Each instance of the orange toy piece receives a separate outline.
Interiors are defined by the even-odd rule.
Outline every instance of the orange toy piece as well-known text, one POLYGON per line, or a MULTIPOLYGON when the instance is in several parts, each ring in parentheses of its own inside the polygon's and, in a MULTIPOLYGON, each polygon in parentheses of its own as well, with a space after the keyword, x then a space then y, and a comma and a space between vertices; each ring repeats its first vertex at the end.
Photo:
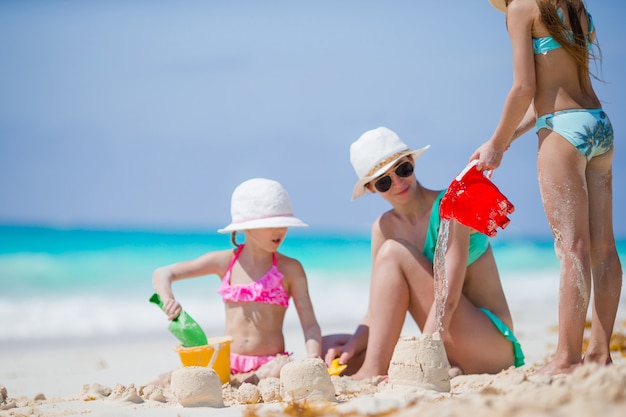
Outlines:
POLYGON ((331 367, 328 368, 328 372, 330 376, 339 376, 341 373, 347 366, 346 364, 342 365, 339 364, 339 358, 335 358, 331 363, 331 367))

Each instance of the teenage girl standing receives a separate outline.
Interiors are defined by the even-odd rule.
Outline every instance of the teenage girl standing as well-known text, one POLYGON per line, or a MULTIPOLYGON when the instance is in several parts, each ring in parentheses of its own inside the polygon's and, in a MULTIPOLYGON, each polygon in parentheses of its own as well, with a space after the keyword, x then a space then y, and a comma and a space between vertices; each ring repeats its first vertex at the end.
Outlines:
POLYGON ((618 307, 622 282, 622 270, 615 244, 612 219, 612 191, 613 131, 610 121, 593 89, 589 69, 589 63, 596 31, 593 19, 582 0, 489 0, 493 6, 506 13, 506 21, 513 52, 513 84, 506 98, 500 120, 491 138, 476 150, 469 160, 478 159, 478 169, 493 170, 500 165, 503 154, 514 140, 535 125, 538 137, 538 178, 544 209, 554 237, 555 250, 560 263, 559 318, 558 342, 555 357, 539 371, 550 374, 568 373, 583 362, 611 363, 609 344, 618 307), (583 336, 592 288, 593 292, 591 333, 588 347, 583 358, 582 352, 583 336))

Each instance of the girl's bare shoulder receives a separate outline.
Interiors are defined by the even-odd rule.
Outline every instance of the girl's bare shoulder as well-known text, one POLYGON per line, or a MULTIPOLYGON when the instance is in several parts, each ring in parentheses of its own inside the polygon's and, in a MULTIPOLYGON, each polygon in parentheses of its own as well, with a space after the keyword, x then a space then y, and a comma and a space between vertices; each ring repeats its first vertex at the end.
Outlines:
POLYGON ((533 25, 540 21, 540 10, 536 0, 516 0, 511 2, 507 9, 506 16, 507 22, 507 26, 513 24, 518 24, 533 25))
POLYGON ((536 0, 515 0, 511 1, 507 8, 507 17, 511 12, 516 13, 534 13, 539 10, 539 7, 536 0))
POLYGON ((210 265, 217 271, 225 272, 229 265, 234 255, 235 251, 234 249, 227 249, 223 250, 209 252, 201 256, 198 260, 203 263, 210 265))
POLYGON ((304 268, 301 262, 295 258, 287 256, 278 252, 276 254, 277 264, 278 270, 286 277, 291 277, 304 276, 304 268))

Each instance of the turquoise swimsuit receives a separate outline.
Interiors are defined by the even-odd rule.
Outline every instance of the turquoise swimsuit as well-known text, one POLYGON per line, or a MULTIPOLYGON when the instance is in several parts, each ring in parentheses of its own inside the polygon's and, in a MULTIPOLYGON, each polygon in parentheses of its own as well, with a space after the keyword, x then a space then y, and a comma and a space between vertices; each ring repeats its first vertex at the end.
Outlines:
MULTIPOLYGON (((441 200, 446 190, 442 190, 435 200, 432 207, 428 230, 426 236, 422 253, 431 263, 434 262, 435 249, 438 236, 441 219, 440 218, 439 208, 441 200)), ((489 246, 489 238, 485 235, 474 231, 470 236, 468 259, 467 265, 470 265, 486 252, 489 246)))
POLYGON ((575 147, 588 160, 607 152, 613 147, 614 137, 613 129, 608 115, 600 108, 594 109, 575 109, 563 110, 543 115, 537 118, 535 127, 537 133, 544 128, 556 132, 575 147))
POLYGON ((505 338, 511 342, 513 347, 514 361, 514 366, 517 367, 523 366, 525 363, 525 357, 521 348, 521 345, 513 333, 507 325, 490 311, 484 308, 479 308, 491 321, 498 330, 505 338))
MULTIPOLYGON (((605 112, 600 108, 592 109, 568 109, 542 115, 536 119, 536 132, 544 128, 554 131, 573 145, 587 160, 607 152, 613 147, 614 135, 611 123, 605 112)), ((534 54, 546 54, 550 51, 562 47, 552 36, 533 38, 534 54)), ((591 49, 590 35, 594 30, 593 19, 587 11, 589 22, 589 32, 587 36, 587 48, 591 49)), ((570 30, 567 35, 570 40, 574 37, 570 30)), ((561 10, 557 11, 562 22, 563 16, 561 10)))
MULTIPOLYGON (((561 45, 551 36, 544 37, 538 38, 533 38, 533 46, 535 54, 544 54, 555 49, 561 48, 561 45)), ((589 19, 589 35, 594 31, 594 27, 593 20, 590 14, 587 11, 587 15, 589 19)), ((590 36, 587 34, 587 46, 589 50, 593 46, 590 40, 590 36)), ((567 38, 573 39, 573 32, 569 30, 566 34, 567 38)), ((560 9, 558 9, 557 12, 562 22, 563 20, 563 15, 560 9)))

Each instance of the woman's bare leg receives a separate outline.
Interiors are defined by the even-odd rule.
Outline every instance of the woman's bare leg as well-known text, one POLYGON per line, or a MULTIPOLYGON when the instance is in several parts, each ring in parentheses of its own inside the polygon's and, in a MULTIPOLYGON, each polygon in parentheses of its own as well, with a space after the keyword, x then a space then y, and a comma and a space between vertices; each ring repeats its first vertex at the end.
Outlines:
MULTIPOLYGON (((420 253, 398 241, 389 240, 380 248, 372 273, 369 310, 370 324, 368 343, 363 365, 353 378, 358 379, 387 374, 393 351, 398 340, 407 311, 411 314, 421 330, 434 300, 434 286, 432 274, 432 265, 420 253)), ((501 335, 485 314, 470 302, 462 295, 451 323, 450 340, 445 346, 451 365, 460 367, 466 372, 497 372, 513 364, 513 345, 501 335)))
POLYGON ((496 373, 514 364, 513 345, 497 329, 485 313, 476 307, 478 305, 489 310, 501 320, 514 332, 514 329, 509 309, 501 284, 497 267, 492 250, 488 249, 485 253, 468 268, 468 276, 464 284, 464 293, 460 298, 450 325, 450 338, 446 338, 446 352, 451 365, 460 367, 465 373, 496 373))
POLYGON ((543 130, 540 134, 540 145, 538 159, 538 177, 544 209, 554 236, 555 250, 560 263, 560 279, 558 321, 558 339, 555 357, 539 371, 549 374, 568 373, 582 363, 582 346, 585 323, 589 303, 591 279, 589 216, 589 207, 585 171, 587 163, 586 158, 568 142, 556 133, 543 130))
POLYGON ((619 303, 622 281, 622 270, 614 239, 612 217, 612 171, 613 149, 605 154, 594 158, 590 161, 587 170, 587 182, 589 190, 591 243, 591 253, 593 285, 592 322, 589 344, 585 356, 585 362, 593 362, 603 364, 613 363, 610 354, 610 341, 619 303))
POLYGON ((484 373, 496 373, 508 368, 514 364, 513 345, 496 328, 489 318, 472 304, 466 297, 461 297, 451 324, 450 333, 452 337, 445 342, 446 353, 451 365, 461 368, 465 374, 484 373))
MULTIPOLYGON (((421 288, 428 287, 433 291, 431 273, 428 268, 433 269, 423 256, 423 264, 419 263, 414 254, 404 244, 394 240, 388 240, 380 248, 373 266, 370 289, 370 298, 368 310, 369 324, 369 336, 363 365, 353 377, 357 379, 367 378, 379 375, 386 375, 392 355, 404 322, 411 298, 423 299, 427 295, 419 293, 421 288), (412 281, 409 285, 409 276, 412 281)), ((425 311, 431 307, 429 303, 425 311)), ((430 294, 431 300, 434 295, 430 294)))

